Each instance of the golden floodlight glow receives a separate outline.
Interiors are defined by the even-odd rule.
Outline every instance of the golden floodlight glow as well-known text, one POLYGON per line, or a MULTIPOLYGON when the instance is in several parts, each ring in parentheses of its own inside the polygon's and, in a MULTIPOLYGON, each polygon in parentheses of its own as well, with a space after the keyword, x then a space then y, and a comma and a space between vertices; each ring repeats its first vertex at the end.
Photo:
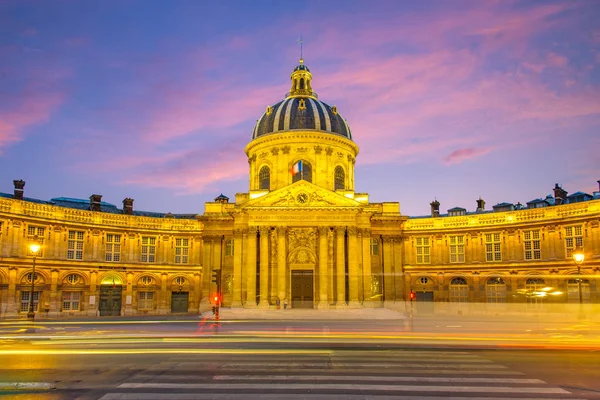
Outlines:
POLYGON ((581 249, 577 249, 573 254, 573 258, 576 263, 579 264, 580 264, 584 261, 584 257, 585 257, 583 252, 581 249))
POLYGON ((29 244, 29 249, 32 254, 35 255, 38 253, 41 247, 39 243, 36 241, 33 242, 29 244))

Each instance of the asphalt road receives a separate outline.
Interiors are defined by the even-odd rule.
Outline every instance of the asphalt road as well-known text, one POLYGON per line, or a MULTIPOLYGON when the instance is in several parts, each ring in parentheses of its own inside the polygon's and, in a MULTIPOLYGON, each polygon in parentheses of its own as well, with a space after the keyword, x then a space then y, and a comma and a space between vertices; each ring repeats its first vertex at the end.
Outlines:
POLYGON ((0 396, 16 400, 33 399, 171 400, 182 399, 417 399, 600 399, 600 352, 597 346, 580 346, 575 349, 547 345, 531 346, 538 333, 517 350, 493 342, 443 341, 445 336, 473 338, 493 333, 470 328, 456 334, 456 320, 449 329, 442 320, 420 320, 421 327, 406 327, 403 321, 223 321, 196 320, 163 321, 114 321, 110 324, 80 321, 60 321, 56 324, 37 323, 35 332, 20 332, 24 325, 9 325, 20 328, 11 333, 3 332, 0 344, 0 396), (441 343, 411 339, 415 333, 436 334, 441 343))

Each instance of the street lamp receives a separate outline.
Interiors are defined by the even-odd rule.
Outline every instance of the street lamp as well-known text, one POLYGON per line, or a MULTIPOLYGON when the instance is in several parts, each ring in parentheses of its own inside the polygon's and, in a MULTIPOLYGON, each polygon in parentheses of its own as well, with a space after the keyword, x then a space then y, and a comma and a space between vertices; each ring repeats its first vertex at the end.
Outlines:
POLYGON ((583 250, 581 247, 577 247, 574 251, 573 255, 573 259, 577 266, 578 280, 577 278, 578 283, 579 301, 580 304, 584 303, 583 302, 582 292, 581 281, 581 265, 583 262, 585 257, 584 254, 583 250))
POLYGON ((28 319, 33 321, 35 316, 34 307, 34 303, 33 299, 34 295, 35 276, 35 263, 37 254, 41 247, 40 242, 39 244, 38 240, 36 235, 33 240, 29 245, 29 249, 33 257, 33 269, 31 277, 31 286, 29 304, 29 310, 27 316, 28 319))

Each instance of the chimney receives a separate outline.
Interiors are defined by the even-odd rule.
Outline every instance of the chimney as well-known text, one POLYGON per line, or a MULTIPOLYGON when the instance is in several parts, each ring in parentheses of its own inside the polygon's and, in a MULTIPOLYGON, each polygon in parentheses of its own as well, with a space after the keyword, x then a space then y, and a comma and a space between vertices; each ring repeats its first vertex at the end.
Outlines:
POLYGON ((430 203, 431 209, 431 216, 434 217, 439 217, 439 209, 440 203, 436 200, 434 200, 434 201, 430 203))
POLYGON ((21 200, 23 200, 23 195, 24 191, 25 181, 21 180, 13 180, 14 188, 14 199, 21 200))
POLYGON ((90 210, 93 211, 101 211, 101 201, 102 195, 94 194, 90 196, 90 210))
POLYGON ((477 201, 476 199, 477 205, 477 207, 476 212, 480 212, 484 211, 485 207, 485 201, 480 197, 477 201))
POLYGON ((229 198, 221 193, 220 195, 216 197, 214 201, 217 203, 227 203, 229 202, 229 198))
POLYGON ((565 203, 566 201, 567 196, 568 192, 561 188, 558 183, 555 184, 554 193, 555 201, 555 205, 560 205, 565 203))
POLYGON ((130 198, 125 198, 123 201, 123 214, 130 215, 134 214, 133 213, 133 203, 134 199, 130 198))

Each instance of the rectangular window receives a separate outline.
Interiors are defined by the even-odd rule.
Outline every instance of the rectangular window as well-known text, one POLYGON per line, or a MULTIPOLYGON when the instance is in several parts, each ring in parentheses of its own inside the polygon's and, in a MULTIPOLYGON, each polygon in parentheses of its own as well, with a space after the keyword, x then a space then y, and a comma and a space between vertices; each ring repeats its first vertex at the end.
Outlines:
POLYGON ((156 237, 142 237, 141 260, 142 262, 153 263, 155 262, 156 246, 156 237))
MULTIPOLYGON (((23 312, 28 312, 29 308, 29 303, 31 291, 22 291, 21 294, 21 304, 20 311, 23 312)), ((33 299, 34 311, 38 311, 38 304, 40 295, 40 291, 35 291, 33 294, 33 299)))
POLYGON ((465 263, 465 257, 464 252, 465 248, 464 243, 464 236, 449 236, 450 263, 465 263))
POLYGON ((583 234, 581 225, 576 225, 578 226, 573 226, 565 227, 565 234, 566 254, 566 258, 572 258, 574 249, 578 247, 583 247, 583 234))
POLYGON ((486 261, 493 262, 502 261, 501 244, 501 238, 500 233, 492 233, 490 234, 485 234, 486 250, 486 261))
POLYGON ((185 238, 176 238, 175 249, 175 263, 180 264, 188 264, 189 244, 189 239, 185 238))
POLYGON ((524 231, 524 242, 525 260, 541 260, 541 249, 540 234, 540 230, 531 230, 529 231, 524 231))
MULTIPOLYGON (((43 243, 44 245, 44 240, 45 228, 37 226, 28 226, 28 233, 27 237, 28 243, 33 242, 35 239, 41 246, 36 255, 36 257, 43 257, 44 248, 43 243)), ((27 252, 28 256, 33 256, 28 247, 27 252)))
POLYGON ((154 292, 138 292, 138 310, 148 310, 153 309, 154 292))
POLYGON ((229 239, 224 243, 226 244, 225 255, 228 256, 233 256, 234 254, 234 243, 233 239, 229 239))
POLYGON ((67 259, 72 260, 82 260, 83 256, 84 232, 82 231, 73 231, 69 230, 68 233, 67 259))
POLYGON ((379 247, 378 240, 376 239, 371 239, 370 244, 370 251, 372 256, 375 256, 379 254, 379 247))
POLYGON ((106 234, 105 260, 109 262, 120 262, 121 243, 120 245, 121 239, 121 235, 115 234, 106 234))
POLYGON ((416 238, 416 260, 417 264, 430 264, 430 245, 429 238, 425 237, 416 238))
POLYGON ((80 311, 80 302, 81 292, 63 292, 62 309, 64 311, 80 311))

